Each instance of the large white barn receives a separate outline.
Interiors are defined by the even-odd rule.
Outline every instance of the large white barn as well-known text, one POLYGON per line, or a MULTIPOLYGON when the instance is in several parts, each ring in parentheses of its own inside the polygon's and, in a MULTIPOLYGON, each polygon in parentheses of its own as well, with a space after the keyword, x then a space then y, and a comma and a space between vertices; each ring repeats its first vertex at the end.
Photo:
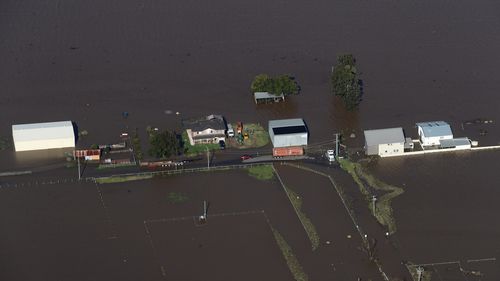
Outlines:
POLYGON ((404 154, 404 150, 405 140, 403 129, 400 127, 396 128, 392 128, 371 130, 364 130, 365 140, 365 151, 366 155, 378 155, 382 157, 392 156, 396 156, 404 154))
POLYGON ((294 119, 270 120, 269 123, 269 133, 271 141, 274 147, 306 146, 308 142, 308 131, 303 119, 298 118, 294 119))
POLYGON ((27 124, 12 125, 12 131, 15 151, 24 151, 39 150, 59 148, 75 147, 75 135, 73 126, 71 121, 61 121, 59 122, 35 123, 27 124))
POLYGON ((445 140, 449 140, 453 139, 453 134, 451 128, 449 124, 443 121, 433 121, 431 122, 426 122, 416 123, 417 129, 418 129, 418 133, 422 146, 440 146, 440 141, 445 140))

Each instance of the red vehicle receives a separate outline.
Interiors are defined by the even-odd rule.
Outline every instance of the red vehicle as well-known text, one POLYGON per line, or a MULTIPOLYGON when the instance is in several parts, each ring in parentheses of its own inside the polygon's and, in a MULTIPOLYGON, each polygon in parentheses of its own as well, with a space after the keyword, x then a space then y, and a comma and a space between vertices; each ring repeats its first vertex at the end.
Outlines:
POLYGON ((273 148, 273 156, 276 157, 295 156, 299 156, 304 155, 304 149, 301 147, 279 147, 277 148, 273 148))
POLYGON ((249 155, 243 155, 239 158, 241 158, 241 160, 247 160, 253 158, 249 155))

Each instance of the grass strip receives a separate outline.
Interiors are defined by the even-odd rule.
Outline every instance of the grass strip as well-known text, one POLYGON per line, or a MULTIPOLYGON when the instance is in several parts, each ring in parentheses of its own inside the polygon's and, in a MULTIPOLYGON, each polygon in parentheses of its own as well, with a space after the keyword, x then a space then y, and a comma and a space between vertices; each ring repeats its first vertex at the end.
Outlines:
POLYGON ((128 167, 136 166, 136 164, 134 163, 121 163, 117 164, 100 164, 96 169, 100 170, 107 169, 115 168, 128 167))
POLYGON ((100 184, 106 184, 117 183, 140 180, 149 179, 153 177, 153 175, 132 175, 128 176, 116 176, 108 177, 96 178, 96 182, 100 184))
POLYGON ((251 176, 256 178, 260 180, 270 180, 274 178, 274 171, 272 167, 272 165, 262 165, 258 166, 254 166, 247 168, 248 174, 251 176))
POLYGON ((307 275, 304 271, 302 267, 293 253, 292 249, 286 241, 278 231, 271 227, 274 237, 286 261, 287 265, 296 281, 307 281, 309 280, 307 275))
POLYGON ((320 242, 320 238, 313 223, 305 214, 301 209, 303 203, 301 197, 297 194, 291 190, 285 187, 291 203, 297 211, 298 216, 306 231, 306 233, 311 243, 313 252, 319 247, 320 242))
POLYGON ((358 186, 361 192, 365 197, 368 204, 368 207, 378 222, 387 227, 390 234, 395 234, 397 227, 391 204, 393 199, 404 193, 402 188, 390 185, 380 180, 365 170, 361 164, 352 162, 346 159, 339 159, 340 167, 349 173, 358 186), (368 189, 368 186, 375 190, 387 192, 378 198, 375 205, 375 211, 373 208, 373 204, 371 199, 371 195, 368 189))

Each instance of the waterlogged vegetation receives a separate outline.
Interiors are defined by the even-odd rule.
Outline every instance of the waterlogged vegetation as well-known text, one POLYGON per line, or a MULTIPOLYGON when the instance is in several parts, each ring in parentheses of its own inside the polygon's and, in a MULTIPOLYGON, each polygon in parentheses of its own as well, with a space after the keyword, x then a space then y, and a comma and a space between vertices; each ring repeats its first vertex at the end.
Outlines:
POLYGON ((355 163, 345 159, 339 159, 340 167, 349 173, 358 186, 362 194, 364 195, 370 210, 379 223, 387 227, 390 234, 397 232, 397 227, 391 204, 392 200, 405 192, 402 188, 390 185, 378 179, 368 172, 366 170, 360 163, 355 163), (381 192, 385 192, 383 195, 379 196, 374 205, 372 199, 372 194, 370 190, 381 192))
POLYGON ((170 192, 167 198, 170 203, 183 203, 188 201, 189 199, 190 198, 186 195, 182 193, 178 192, 170 192))
POLYGON ((292 249, 280 233, 275 229, 271 227, 274 237, 286 261, 287 265, 296 281, 307 281, 309 280, 307 275, 304 271, 302 267, 297 259, 294 254, 292 249))
POLYGON ((420 268, 421 272, 419 275, 419 268, 416 266, 410 263, 406 265, 410 273, 413 280, 416 281, 429 281, 431 280, 432 272, 427 270, 423 267, 420 268), (420 274, 420 278, 419 280, 419 276, 420 274))
POLYGON ((0 151, 10 149, 12 147, 12 143, 10 139, 4 137, 0 137, 0 151))
POLYGON ((142 180, 146 179, 150 179, 154 176, 152 175, 131 175, 127 176, 116 176, 108 177, 96 178, 96 182, 100 184, 105 184, 118 183, 132 181, 142 180))
POLYGON ((313 223, 312 222, 301 209, 303 204, 302 199, 300 196, 291 190, 285 187, 286 190, 291 203, 294 207, 302 224, 311 243, 313 252, 319 247, 320 242, 320 238, 313 223))
POLYGON ((272 165, 260 165, 258 166, 254 166, 247 168, 248 172, 249 175, 256 178, 260 180, 270 180, 274 178, 274 171, 272 165))
POLYGON ((252 93, 259 92, 267 92, 271 94, 278 95, 284 94, 285 95, 298 94, 299 90, 299 87, 294 78, 289 75, 280 75, 276 77, 272 77, 266 74, 260 74, 256 76, 251 84, 251 89, 252 93))

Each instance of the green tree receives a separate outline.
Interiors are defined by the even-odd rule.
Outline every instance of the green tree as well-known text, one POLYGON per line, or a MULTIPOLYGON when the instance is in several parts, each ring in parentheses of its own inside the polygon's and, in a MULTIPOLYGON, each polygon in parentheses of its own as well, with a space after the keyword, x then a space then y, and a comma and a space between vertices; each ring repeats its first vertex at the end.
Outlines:
POLYGON ((167 158, 173 155, 178 155, 181 151, 181 147, 179 137, 175 132, 171 132, 167 130, 163 132, 149 131, 149 137, 150 145, 149 154, 158 158, 167 158))
POLYGON ((266 74, 260 74, 256 76, 251 84, 251 89, 252 93, 259 92, 268 92, 275 95, 279 95, 283 93, 285 95, 298 94, 299 88, 295 80, 289 75, 282 75, 275 77, 271 77, 266 74))
POLYGON ((337 63, 334 68, 331 79, 333 93, 338 96, 342 99, 346 108, 350 111, 354 110, 360 103, 362 94, 360 80, 359 80, 355 63, 355 59, 352 54, 347 54, 345 55, 340 55, 337 59, 337 63))

